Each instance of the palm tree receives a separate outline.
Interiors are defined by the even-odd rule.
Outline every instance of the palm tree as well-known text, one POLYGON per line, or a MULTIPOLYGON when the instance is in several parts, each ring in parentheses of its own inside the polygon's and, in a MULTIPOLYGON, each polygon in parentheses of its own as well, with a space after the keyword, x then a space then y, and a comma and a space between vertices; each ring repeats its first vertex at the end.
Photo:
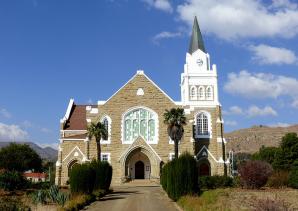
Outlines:
POLYGON ((97 151, 98 160, 101 161, 101 148, 100 141, 103 137, 104 140, 106 140, 108 136, 108 132, 104 125, 100 122, 96 122, 98 123, 92 123, 88 126, 87 131, 88 138, 91 139, 94 135, 97 145, 98 153, 97 151))
POLYGON ((179 142, 183 136, 184 132, 184 130, 183 126, 186 125, 186 119, 184 111, 184 109, 180 108, 173 108, 169 111, 170 110, 165 110, 164 117, 164 123, 168 126, 167 129, 168 134, 170 138, 174 141, 175 149, 175 158, 178 158, 178 146, 179 142))

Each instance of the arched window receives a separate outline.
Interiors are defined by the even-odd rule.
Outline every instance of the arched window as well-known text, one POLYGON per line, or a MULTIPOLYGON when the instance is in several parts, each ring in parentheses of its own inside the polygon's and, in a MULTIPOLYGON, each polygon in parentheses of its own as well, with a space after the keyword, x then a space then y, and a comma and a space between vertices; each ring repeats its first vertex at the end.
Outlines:
POLYGON ((206 92, 206 99, 208 100, 212 100, 213 96, 213 94, 212 87, 208 86, 210 87, 207 87, 206 92))
MULTIPOLYGON (((107 118, 105 117, 102 122, 102 123, 109 134, 109 122, 107 118)), ((107 138, 106 141, 108 138, 107 136, 107 138)))
POLYGON ((124 122, 124 130, 123 132, 124 142, 131 142, 138 138, 140 136, 145 140, 149 142, 156 142, 157 140, 157 115, 154 113, 146 109, 142 108, 137 108, 125 114, 124 117, 123 124, 124 122))
POLYGON ((209 122, 208 117, 205 113, 201 113, 197 115, 197 120, 196 118, 197 124, 197 135, 209 135, 209 122))
POLYGON ((192 100, 196 100, 197 98, 197 89, 194 85, 192 88, 191 86, 190 93, 190 99, 192 100))
POLYGON ((204 87, 200 86, 202 87, 199 87, 199 99, 202 100, 205 98, 205 91, 204 87))

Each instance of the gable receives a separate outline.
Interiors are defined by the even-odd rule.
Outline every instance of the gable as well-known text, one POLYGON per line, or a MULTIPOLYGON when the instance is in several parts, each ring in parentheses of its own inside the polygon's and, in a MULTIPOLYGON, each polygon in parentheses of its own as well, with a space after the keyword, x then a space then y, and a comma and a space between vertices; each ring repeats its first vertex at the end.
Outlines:
POLYGON ((154 83, 149 77, 145 75, 143 71, 138 71, 130 80, 115 93, 104 103, 108 104, 115 101, 124 100, 134 100, 138 103, 136 104, 140 104, 144 103, 144 100, 161 100, 174 105, 175 103, 172 98, 168 96, 165 92, 154 83))

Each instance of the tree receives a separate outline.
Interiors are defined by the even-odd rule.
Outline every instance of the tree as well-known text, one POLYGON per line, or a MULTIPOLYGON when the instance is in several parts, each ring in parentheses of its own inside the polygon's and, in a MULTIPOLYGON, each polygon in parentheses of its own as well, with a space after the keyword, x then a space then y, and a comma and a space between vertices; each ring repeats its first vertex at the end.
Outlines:
POLYGON ((98 123, 91 123, 89 127, 88 125, 87 132, 88 130, 88 136, 90 140, 94 136, 97 144, 97 148, 98 150, 97 152, 98 160, 101 161, 101 147, 100 142, 102 138, 105 139, 107 139, 108 135, 108 132, 105 127, 101 122, 96 122, 98 123))
POLYGON ((164 123, 168 126, 167 129, 168 134, 173 141, 174 141, 175 149, 175 158, 178 158, 178 150, 179 140, 180 142, 182 138, 184 133, 184 129, 183 126, 186 125, 186 119, 184 111, 184 109, 180 108, 173 108, 169 111, 170 110, 165 110, 164 117, 164 123))
POLYGON ((42 166, 42 161, 39 155, 32 149, 31 149, 29 145, 12 143, 8 146, 1 149, 0 152, 0 168, 3 168, 8 170, 13 171, 23 172, 27 170, 32 170, 37 171, 41 170, 42 166))
POLYGON ((260 160, 265 161, 271 164, 272 165, 276 158, 276 157, 280 150, 280 148, 274 147, 268 147, 262 146, 259 150, 259 152, 257 152, 252 155, 252 159, 255 160, 260 160))

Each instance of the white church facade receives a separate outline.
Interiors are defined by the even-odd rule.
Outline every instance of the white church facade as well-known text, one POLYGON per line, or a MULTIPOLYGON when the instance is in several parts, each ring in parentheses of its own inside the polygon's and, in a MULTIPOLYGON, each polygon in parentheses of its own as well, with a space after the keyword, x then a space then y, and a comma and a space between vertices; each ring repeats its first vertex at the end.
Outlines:
POLYGON ((206 52, 197 20, 195 17, 189 50, 186 54, 186 61, 181 78, 181 101, 175 101, 156 85, 143 71, 139 70, 132 78, 107 100, 99 102, 95 105, 77 105, 71 98, 65 115, 60 122, 60 141, 58 155, 58 159, 56 163, 56 185, 66 185, 71 168, 78 163, 89 162, 97 157, 97 147, 95 139, 89 140, 87 136, 87 128, 90 123, 100 121, 104 124, 108 132, 108 140, 101 140, 101 159, 110 162, 113 168, 112 184, 119 184, 130 179, 147 179, 158 180, 160 176, 162 165, 172 159, 174 155, 174 144, 167 134, 167 127, 163 122, 163 115, 166 109, 177 107, 184 108, 188 124, 184 128, 184 135, 179 145, 179 153, 188 152, 196 158, 199 175, 223 175, 226 171, 228 163, 225 150, 225 140, 223 136, 223 123, 221 106, 219 102, 217 74, 216 65, 211 65, 210 55, 206 52))

